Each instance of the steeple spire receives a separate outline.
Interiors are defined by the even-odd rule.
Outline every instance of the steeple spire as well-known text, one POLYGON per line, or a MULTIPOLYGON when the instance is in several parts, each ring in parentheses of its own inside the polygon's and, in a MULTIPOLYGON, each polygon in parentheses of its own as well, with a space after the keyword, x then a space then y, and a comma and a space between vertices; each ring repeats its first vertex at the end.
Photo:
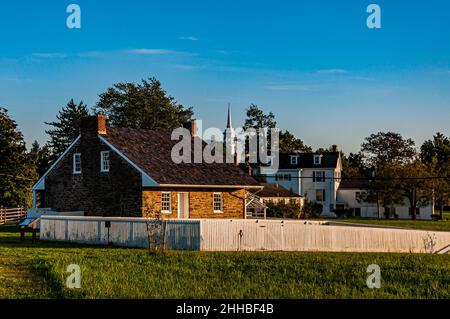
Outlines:
POLYGON ((227 124, 227 128, 230 128, 231 130, 232 126, 232 122, 231 107, 229 102, 228 104, 228 115, 227 124))

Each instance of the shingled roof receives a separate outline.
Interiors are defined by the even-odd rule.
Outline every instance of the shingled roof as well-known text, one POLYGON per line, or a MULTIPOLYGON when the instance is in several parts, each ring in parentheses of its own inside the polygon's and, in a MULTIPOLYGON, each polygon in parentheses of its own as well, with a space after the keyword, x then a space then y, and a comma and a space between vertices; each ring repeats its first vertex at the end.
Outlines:
POLYGON ((103 137, 132 162, 145 172, 159 184, 164 185, 234 186, 259 187, 258 182, 247 174, 241 169, 233 164, 219 163, 214 163, 210 164, 204 163, 184 163, 178 164, 174 163, 171 157, 172 147, 180 141, 171 141, 171 132, 138 129, 106 127, 106 133, 103 137))
POLYGON ((263 190, 259 191, 256 195, 262 198, 298 198, 303 197, 289 190, 278 184, 275 184, 263 183, 262 186, 264 186, 263 190))
POLYGON ((280 169, 290 169, 313 168, 335 168, 338 166, 339 154, 338 152, 324 152, 320 154, 322 156, 320 165, 314 164, 314 155, 320 155, 317 153, 309 153, 287 154, 280 154, 280 166, 279 164, 280 169), (297 164, 291 164, 291 156, 298 156, 298 160, 297 164))

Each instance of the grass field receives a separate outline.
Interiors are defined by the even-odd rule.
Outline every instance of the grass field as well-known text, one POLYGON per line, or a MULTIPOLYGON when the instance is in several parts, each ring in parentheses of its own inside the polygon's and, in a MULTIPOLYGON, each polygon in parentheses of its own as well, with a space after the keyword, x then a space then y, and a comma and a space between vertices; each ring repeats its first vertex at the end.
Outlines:
POLYGON ((415 229, 432 230, 441 231, 450 231, 450 212, 446 212, 444 215, 444 220, 439 221, 409 220, 380 219, 358 218, 348 218, 328 219, 326 220, 341 222, 363 224, 373 225, 388 226, 408 228, 415 229))
POLYGON ((20 243, 16 227, 0 227, 0 298, 450 298, 450 255, 315 253, 215 253, 193 252, 170 252, 166 255, 154 255, 143 249, 130 249, 80 246, 40 242, 33 245, 28 237, 26 243, 20 243), (82 289, 75 290, 65 289, 66 269, 69 264, 78 264, 82 271, 82 289), (382 288, 373 290, 366 287, 367 269, 369 264, 379 264, 382 272, 382 288))

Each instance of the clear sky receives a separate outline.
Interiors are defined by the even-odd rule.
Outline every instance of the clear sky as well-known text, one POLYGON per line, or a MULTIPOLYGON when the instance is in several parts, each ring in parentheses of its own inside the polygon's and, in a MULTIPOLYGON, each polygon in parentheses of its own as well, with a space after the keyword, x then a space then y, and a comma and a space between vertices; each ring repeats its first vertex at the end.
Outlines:
POLYGON ((231 0, 147 0, 108 1, 92 0, 41 0, 37 1, 2 1, 0 5, 0 106, 7 108, 22 130, 28 143, 36 139, 41 143, 46 140, 44 121, 52 121, 57 112, 71 98, 84 100, 90 107, 96 103, 99 94, 114 83, 122 81, 136 82, 143 78, 155 76, 163 82, 163 87, 183 105, 194 107, 195 117, 203 120, 206 127, 225 127, 227 102, 232 103, 234 124, 242 124, 246 107, 253 102, 266 111, 274 112, 281 128, 289 130, 314 147, 338 145, 346 152, 357 151, 364 137, 374 132, 392 130, 412 138, 419 144, 438 131, 450 136, 450 0, 371 0, 299 0, 293 1, 231 0), (80 4, 83 24, 80 30, 68 29, 66 25, 66 6, 71 3, 80 4), (380 4, 382 11, 382 29, 368 30, 366 8, 371 3, 380 4))

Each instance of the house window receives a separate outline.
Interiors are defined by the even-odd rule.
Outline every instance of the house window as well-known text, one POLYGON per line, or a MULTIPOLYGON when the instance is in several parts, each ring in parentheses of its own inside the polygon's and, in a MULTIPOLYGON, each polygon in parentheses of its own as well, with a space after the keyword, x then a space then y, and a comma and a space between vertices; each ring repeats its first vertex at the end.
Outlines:
POLYGON ((355 195, 355 200, 358 202, 364 202, 365 198, 366 198, 367 194, 366 192, 356 192, 355 195))
POLYGON ((162 192, 161 199, 161 212, 164 213, 171 213, 172 209, 170 208, 172 207, 171 203, 172 201, 171 196, 171 192, 162 192))
POLYGON ((81 161, 81 154, 79 153, 75 153, 73 156, 73 174, 81 174, 82 170, 81 161))
POLYGON ((214 213, 222 213, 223 211, 223 194, 221 193, 214 193, 213 196, 213 207, 214 213))
POLYGON ((319 202, 324 202, 325 200, 325 190, 323 189, 317 189, 316 192, 316 201, 319 202))
POLYGON ((325 182, 325 171, 313 171, 313 182, 325 182))
POLYGON ((321 163, 321 155, 314 155, 314 165, 320 165, 321 163))
POLYGON ((292 176, 289 174, 277 174, 276 177, 276 181, 290 181, 292 180, 292 176))
POLYGON ((298 163, 298 156, 290 156, 290 161, 291 165, 297 165, 298 163))
POLYGON ((101 153, 101 172, 109 172, 110 170, 109 152, 110 151, 104 151, 102 152, 101 153))

